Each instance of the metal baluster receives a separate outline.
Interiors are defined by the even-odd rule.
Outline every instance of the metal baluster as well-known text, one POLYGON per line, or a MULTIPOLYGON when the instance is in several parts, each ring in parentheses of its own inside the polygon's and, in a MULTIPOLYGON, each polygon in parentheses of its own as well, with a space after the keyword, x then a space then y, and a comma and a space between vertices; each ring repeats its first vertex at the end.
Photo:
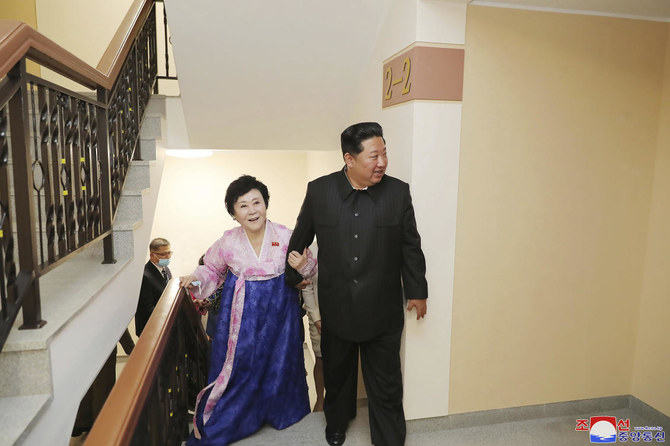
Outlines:
POLYGON ((46 323, 41 317, 41 308, 38 277, 35 273, 38 269, 37 265, 36 244, 34 229, 34 202, 31 184, 32 179, 30 153, 28 143, 30 141, 28 108, 24 106, 28 101, 25 65, 25 59, 22 59, 12 70, 8 76, 20 82, 20 91, 11 98, 9 103, 11 138, 14 180, 15 202, 25 204, 16 207, 16 220, 17 228, 27 228, 18 233, 18 248, 20 252, 19 263, 20 271, 18 279, 19 297, 22 301, 23 316, 24 324, 19 328, 39 328, 46 323))
POLYGON ((49 167, 54 163, 51 159, 51 135, 50 126, 51 122, 50 107, 47 101, 47 94, 45 86, 38 86, 38 105, 40 111, 37 134, 40 135, 40 141, 44 191, 46 228, 47 258, 48 264, 56 260, 56 230, 55 213, 54 184, 52 171, 49 167))
MULTIPOLYGON (((111 167, 113 147, 110 147, 112 140, 108 126, 110 126, 109 117, 110 109, 106 110, 102 108, 98 108, 96 113, 98 154, 99 154, 101 187, 100 192, 100 203, 102 231, 105 232, 112 229, 113 215, 113 203, 112 192, 113 194, 111 167)), ((116 263, 114 256, 113 234, 111 233, 103 239, 104 258, 103 264, 116 263)), ((97 94, 98 101, 108 105, 108 91, 104 89, 100 88, 97 94)))
MULTIPOLYGON (((8 319, 16 310, 16 289, 12 286, 15 282, 16 270, 13 257, 13 247, 14 243, 10 212, 10 184, 8 164, 9 160, 9 148, 7 137, 8 116, 4 106, 0 111, 0 313, 3 321, 8 319)), ((11 327, 7 327, 7 333, 11 327)))
POLYGON ((35 190, 37 198, 37 217, 38 223, 37 234, 39 241, 40 264, 45 264, 44 233, 44 225, 42 215, 42 193, 44 181, 43 166, 41 162, 39 149, 40 145, 38 141, 39 135, 37 127, 37 119, 38 109, 35 97, 35 86, 32 80, 29 84, 30 98, 30 114, 32 122, 33 134, 34 160, 32 164, 33 184, 33 189, 35 190))

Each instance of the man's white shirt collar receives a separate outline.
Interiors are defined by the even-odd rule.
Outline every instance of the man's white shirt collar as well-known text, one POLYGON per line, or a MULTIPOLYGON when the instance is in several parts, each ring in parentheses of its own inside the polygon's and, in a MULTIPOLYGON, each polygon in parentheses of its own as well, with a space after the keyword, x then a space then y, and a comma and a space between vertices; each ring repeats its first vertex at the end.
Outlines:
POLYGON ((345 176, 351 187, 355 190, 363 191, 368 189, 368 187, 362 188, 355 188, 348 177, 347 173, 346 173, 348 169, 347 170, 347 166, 345 166, 344 170, 345 176))

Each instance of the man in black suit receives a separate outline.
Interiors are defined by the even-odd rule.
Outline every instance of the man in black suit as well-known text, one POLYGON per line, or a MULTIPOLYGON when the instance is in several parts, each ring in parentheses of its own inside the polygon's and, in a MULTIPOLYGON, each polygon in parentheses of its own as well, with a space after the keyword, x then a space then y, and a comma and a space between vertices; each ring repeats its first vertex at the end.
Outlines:
MULTIPOLYGON (((403 393, 400 357, 399 352, 404 319, 403 289, 408 301, 407 310, 416 309, 417 319, 424 317, 426 311, 427 283, 425 277, 425 259, 422 251, 408 184, 385 174, 388 161, 382 127, 376 123, 359 123, 349 127, 341 134, 341 144, 345 165, 344 169, 310 182, 288 250, 302 252, 317 236, 319 273, 318 293, 322 322, 322 351, 326 392, 324 407, 327 424, 325 435, 328 443, 335 446, 343 444, 349 419, 355 418, 359 351, 368 399, 372 443, 379 446, 404 444, 406 432, 402 398, 403 393)), ((287 264, 286 281, 295 286, 304 279, 287 264)))
POLYGON ((160 298, 169 279, 171 279, 172 275, 168 267, 172 254, 169 241, 163 238, 155 238, 150 243, 150 260, 145 264, 138 303, 135 315, 136 336, 140 336, 149 318, 160 298))

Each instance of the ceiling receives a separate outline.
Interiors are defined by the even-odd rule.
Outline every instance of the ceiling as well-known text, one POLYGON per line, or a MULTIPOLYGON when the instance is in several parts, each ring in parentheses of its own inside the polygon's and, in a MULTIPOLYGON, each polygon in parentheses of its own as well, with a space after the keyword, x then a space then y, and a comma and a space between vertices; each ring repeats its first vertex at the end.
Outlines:
POLYGON ((350 114, 354 98, 375 43, 378 31, 391 0, 341 0, 336 2, 319 0, 193 0, 189 1, 165 0, 190 143, 193 148, 277 149, 321 150, 334 148, 331 141, 337 141, 343 125, 350 114))
POLYGON ((387 11, 397 1, 454 1, 468 4, 618 16, 670 21, 670 0, 344 0, 334 1, 312 0, 165 0, 190 143, 192 148, 334 150, 333 141, 338 141, 340 132, 348 123, 357 93, 387 11))

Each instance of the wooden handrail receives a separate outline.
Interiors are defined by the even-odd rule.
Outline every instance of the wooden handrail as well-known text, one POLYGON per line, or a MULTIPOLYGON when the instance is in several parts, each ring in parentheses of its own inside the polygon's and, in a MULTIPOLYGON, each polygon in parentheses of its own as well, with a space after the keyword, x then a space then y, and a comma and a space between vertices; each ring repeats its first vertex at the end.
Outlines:
POLYGON ((10 70, 25 56, 38 63, 93 90, 102 87, 108 90, 112 88, 135 38, 139 32, 145 19, 151 10, 154 0, 135 0, 132 5, 96 68, 93 67, 49 39, 23 22, 8 20, 0 20, 0 79, 5 77, 10 70))
POLYGON ((58 73, 83 85, 93 89, 102 86, 111 85, 106 77, 80 59, 36 31, 28 25, 22 22, 6 20, 0 20, 0 78, 5 77, 10 70, 25 56, 58 73))
POLYGON ((129 52, 136 37, 140 31, 145 20, 151 11, 154 0, 135 0, 131 6, 124 19, 120 25, 97 66, 97 70, 106 76, 110 79, 116 79, 128 52, 129 52))
POLYGON ((104 263, 115 263, 111 230, 126 175, 138 143, 143 116, 157 77, 155 2, 160 0, 134 0, 96 69, 21 21, 0 20, 0 127, 11 126, 11 132, 0 132, 0 145, 11 149, 13 164, 0 162, 0 181, 5 192, 0 199, 4 216, 16 214, 15 225, 10 218, 3 218, 4 249, 12 254, 15 242, 20 254, 0 263, 1 288, 0 305, 3 315, 0 325, 0 350, 4 344, 19 311, 23 311, 23 328, 39 328, 46 323, 41 317, 39 277, 91 243, 103 238, 104 263), (72 91, 66 87, 27 73, 25 67, 27 58, 96 92, 97 100, 72 91), (20 273, 31 278, 24 288, 13 287, 17 258, 20 273), (34 182, 33 174, 38 171, 42 179, 41 185, 34 182), (31 113, 38 111, 40 120, 31 119, 31 113), (16 193, 10 196, 7 192, 13 186, 16 193))
POLYGON ((198 332, 202 342, 206 342, 206 337, 198 316, 183 288, 179 287, 179 279, 173 278, 169 282, 141 335, 131 355, 86 440, 87 445, 126 445, 130 443, 151 387, 179 311, 183 309, 191 321, 200 327, 198 332))

